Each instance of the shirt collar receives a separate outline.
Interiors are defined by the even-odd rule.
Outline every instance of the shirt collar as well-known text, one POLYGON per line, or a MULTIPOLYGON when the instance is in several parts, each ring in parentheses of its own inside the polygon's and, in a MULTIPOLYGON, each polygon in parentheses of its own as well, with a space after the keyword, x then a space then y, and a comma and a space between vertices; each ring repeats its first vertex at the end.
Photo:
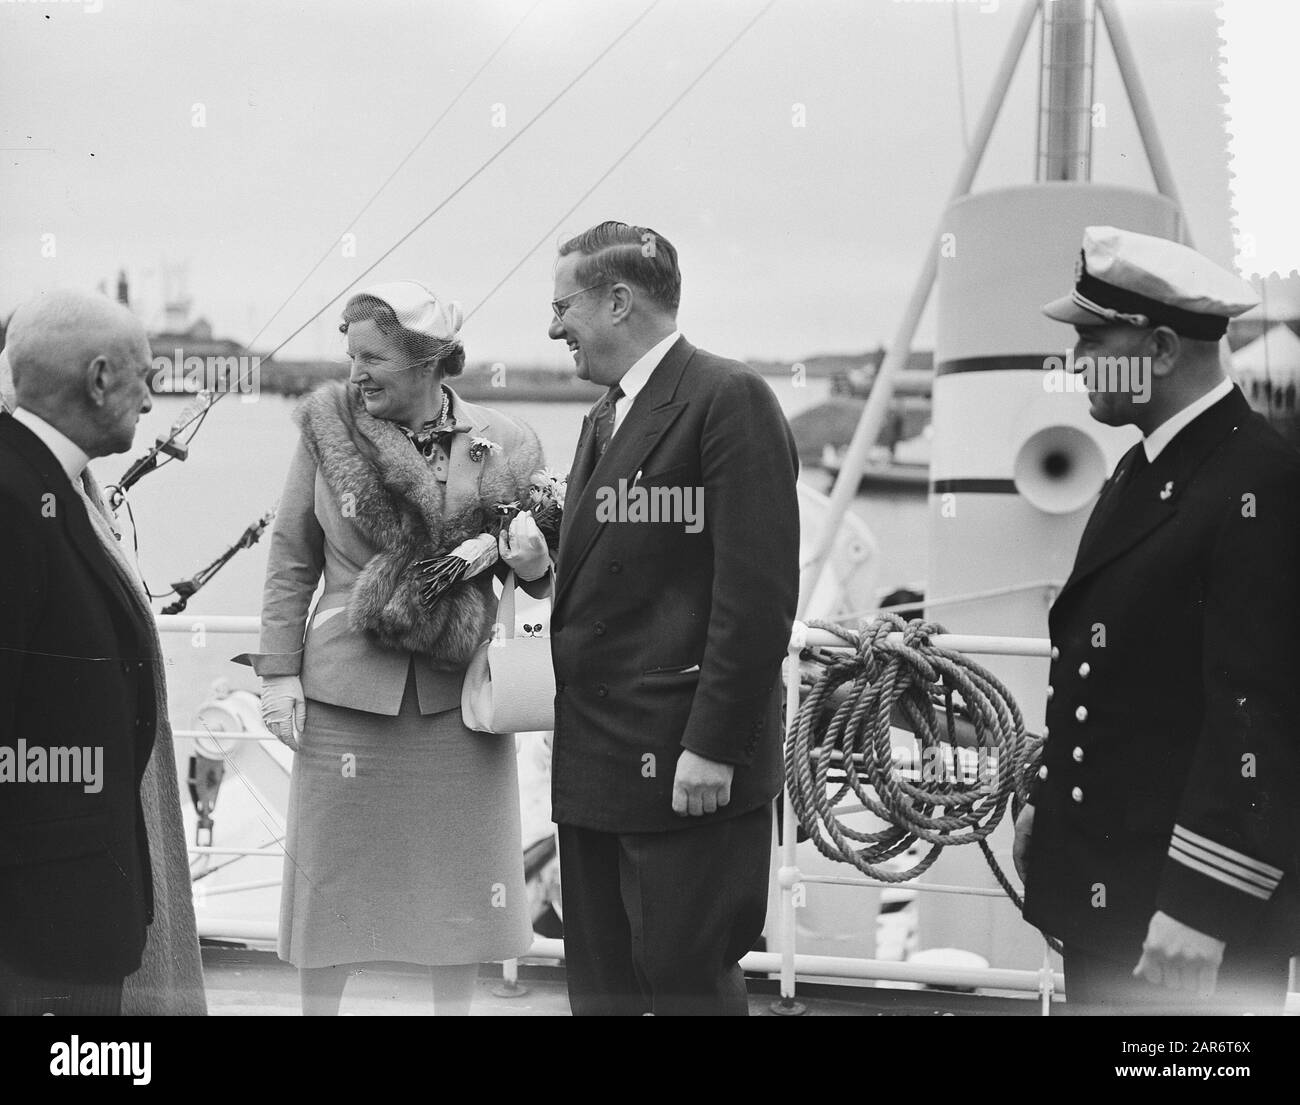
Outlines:
POLYGON ((37 436, 55 457, 71 482, 75 485, 88 463, 90 458, 79 446, 47 421, 19 405, 13 412, 13 418, 24 425, 37 436))
POLYGON ((1230 379, 1225 378, 1212 389, 1169 418, 1154 430, 1144 439, 1143 446, 1148 462, 1153 462, 1180 431, 1211 407, 1231 393, 1234 386, 1230 379))
POLYGON ((628 404, 634 401, 664 357, 680 336, 680 331, 675 330, 652 347, 635 362, 624 375, 619 384, 628 404))

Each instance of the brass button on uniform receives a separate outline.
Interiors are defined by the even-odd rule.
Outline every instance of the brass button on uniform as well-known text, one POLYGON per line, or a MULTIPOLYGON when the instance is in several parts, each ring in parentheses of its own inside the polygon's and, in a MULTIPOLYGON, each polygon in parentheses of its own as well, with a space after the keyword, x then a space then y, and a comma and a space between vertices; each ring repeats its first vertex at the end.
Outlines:
POLYGON ((608 693, 608 689, 607 684, 601 683, 596 686, 596 692, 599 697, 607 697, 608 693))
POLYGON ((1086 678, 1089 676, 1091 669, 1089 664, 1085 661, 1079 666, 1078 673, 1081 678, 1086 678))
POLYGON ((611 574, 617 574, 621 572, 622 568, 621 562, 617 560, 614 560, 609 563, 608 569, 611 574))
POLYGON ((1088 711, 1086 707, 1081 705, 1076 709, 1075 714, 1076 720, 1081 723, 1086 721, 1088 716, 1088 711))
POLYGON ((596 636, 603 636, 606 630, 605 622, 597 621, 593 627, 593 631, 596 636))
POLYGON ((1083 800, 1083 793, 1082 789, 1076 786, 1071 790, 1071 798, 1076 803, 1081 804, 1083 800))
POLYGON ((1051 648, 1050 655, 1052 660, 1058 660, 1060 656, 1060 652, 1059 647, 1053 645, 1051 648))
POLYGON ((1075 763, 1082 763, 1084 759, 1084 751, 1081 746, 1076 746, 1072 752, 1072 757, 1075 763))
POLYGON ((1049 726, 1044 725, 1042 733, 1042 736, 1045 741, 1049 735, 1049 726))
POLYGON ((1046 765, 1042 765, 1039 769, 1037 774, 1039 779, 1045 781, 1048 776, 1048 769, 1046 765))
POLYGON ((1053 686, 1049 684, 1046 690, 1046 696, 1047 700, 1051 700, 1054 694, 1054 690, 1053 686))

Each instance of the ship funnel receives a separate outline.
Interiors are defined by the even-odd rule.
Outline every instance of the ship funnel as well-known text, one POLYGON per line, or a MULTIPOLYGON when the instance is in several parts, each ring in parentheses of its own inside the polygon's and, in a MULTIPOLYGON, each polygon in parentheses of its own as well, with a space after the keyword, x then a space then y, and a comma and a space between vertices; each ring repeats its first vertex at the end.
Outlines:
POLYGON ((1062 515, 1074 513, 1090 503, 1099 492, 1107 476, 1107 460, 1099 444, 1082 429, 1067 425, 1055 425, 1040 429, 1025 439, 1016 452, 1013 462, 1013 478, 1016 490, 1034 508, 1047 514, 1062 515))

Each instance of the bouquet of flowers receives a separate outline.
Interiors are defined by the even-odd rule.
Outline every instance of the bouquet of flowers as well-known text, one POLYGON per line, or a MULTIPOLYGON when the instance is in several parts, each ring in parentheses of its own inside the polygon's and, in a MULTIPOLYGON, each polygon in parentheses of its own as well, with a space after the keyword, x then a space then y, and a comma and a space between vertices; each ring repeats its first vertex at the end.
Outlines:
POLYGON ((417 567, 421 576, 421 601, 431 608, 453 584, 469 579, 494 566, 499 559, 498 536, 520 512, 530 513, 551 550, 557 550, 568 476, 543 468, 533 475, 526 496, 527 502, 498 503, 491 509, 496 519, 495 532, 485 532, 465 541, 446 554, 418 562, 417 567))

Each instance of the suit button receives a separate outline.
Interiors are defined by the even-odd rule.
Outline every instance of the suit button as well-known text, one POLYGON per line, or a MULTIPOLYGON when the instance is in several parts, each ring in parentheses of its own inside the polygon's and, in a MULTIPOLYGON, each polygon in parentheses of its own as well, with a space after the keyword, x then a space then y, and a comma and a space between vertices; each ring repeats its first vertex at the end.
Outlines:
POLYGON ((1076 786, 1071 791, 1071 797, 1074 802, 1078 804, 1081 804, 1083 800, 1083 792, 1081 788, 1076 786))
POLYGON ((1053 686, 1049 684, 1046 690, 1046 697, 1049 701, 1052 699, 1054 692, 1053 686))
POLYGON ((1087 678, 1091 671, 1090 666, 1087 662, 1083 662, 1078 669, 1078 673, 1081 678, 1087 678))
POLYGON ((1046 765, 1044 765, 1039 768, 1037 775, 1040 780, 1045 781, 1048 777, 1048 769, 1046 765))
POLYGON ((1058 660, 1060 656, 1060 652, 1059 647, 1053 645, 1050 651, 1050 655, 1052 660, 1058 660))
POLYGON ((606 630, 605 622, 599 621, 593 626, 593 631, 596 636, 603 636, 606 630))
POLYGON ((597 685, 596 690, 597 695, 603 698, 608 696, 608 688, 606 684, 602 683, 597 685))
POLYGON ((1075 714, 1076 720, 1081 723, 1086 721, 1088 716, 1088 709, 1084 706, 1081 705, 1076 709, 1075 714))
POLYGON ((1084 751, 1081 746, 1076 746, 1072 752, 1072 757, 1075 763, 1082 763, 1084 759, 1084 751))
POLYGON ((608 571, 612 574, 617 574, 621 572, 622 568, 621 562, 617 560, 614 560, 609 563, 608 571))

